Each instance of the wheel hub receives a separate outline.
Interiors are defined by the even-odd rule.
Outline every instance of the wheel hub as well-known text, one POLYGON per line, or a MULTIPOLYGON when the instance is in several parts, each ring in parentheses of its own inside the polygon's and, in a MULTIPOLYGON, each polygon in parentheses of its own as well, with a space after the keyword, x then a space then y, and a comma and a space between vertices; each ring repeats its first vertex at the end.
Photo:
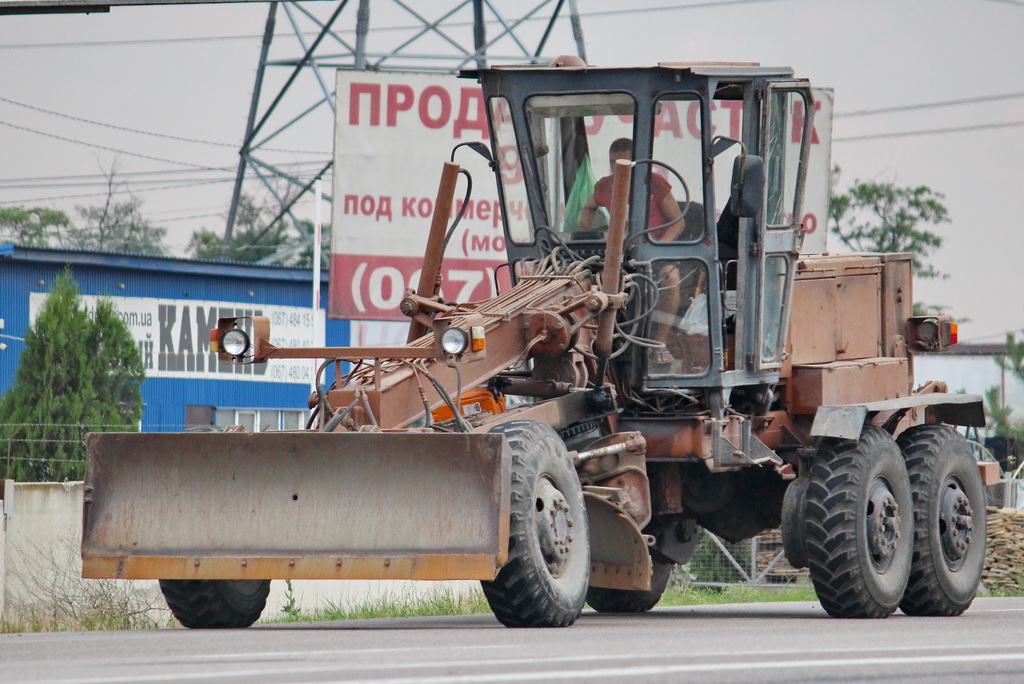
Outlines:
POLYGON ((880 572, 888 569, 894 559, 900 535, 900 525, 899 506, 887 482, 879 479, 874 482, 869 494, 866 519, 867 527, 868 550, 873 565, 880 572))
POLYGON ((942 490, 939 513, 939 536, 945 561, 950 569, 955 570, 963 564, 971 543, 973 527, 973 514, 968 497, 957 478, 948 478, 945 483, 942 490))
POLYGON ((535 496, 535 519, 538 539, 543 558, 550 573, 556 577, 562 573, 568 561, 573 541, 572 529, 573 523, 568 503, 565 497, 549 479, 543 478, 538 484, 535 496))

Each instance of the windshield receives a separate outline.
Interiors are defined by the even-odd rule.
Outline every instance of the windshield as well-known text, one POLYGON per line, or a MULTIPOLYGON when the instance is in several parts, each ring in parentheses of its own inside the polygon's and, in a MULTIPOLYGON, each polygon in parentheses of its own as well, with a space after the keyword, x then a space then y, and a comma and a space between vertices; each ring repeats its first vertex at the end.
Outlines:
POLYGON ((548 225, 552 230, 565 233, 600 230, 607 227, 608 219, 607 209, 590 201, 602 176, 610 174, 609 151, 617 143, 625 149, 624 158, 631 159, 631 143, 634 127, 635 103, 630 95, 619 93, 535 96, 527 99, 526 112, 534 157, 548 225))

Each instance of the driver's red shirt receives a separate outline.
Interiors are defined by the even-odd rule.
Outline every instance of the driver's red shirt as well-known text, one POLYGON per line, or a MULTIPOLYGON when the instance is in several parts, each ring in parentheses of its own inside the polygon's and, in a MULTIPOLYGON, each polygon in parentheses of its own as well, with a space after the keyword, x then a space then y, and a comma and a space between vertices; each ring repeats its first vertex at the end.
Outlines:
MULTIPOLYGON (((651 191, 649 203, 649 227, 660 226, 670 221, 662 210, 661 205, 664 199, 671 192, 671 186, 663 177, 655 173, 651 175, 651 191)), ((610 210, 612 186, 612 176, 609 175, 597 181, 595 185, 593 197, 597 204, 610 210)), ((665 232, 665 229, 650 234, 652 239, 660 240, 665 232)))

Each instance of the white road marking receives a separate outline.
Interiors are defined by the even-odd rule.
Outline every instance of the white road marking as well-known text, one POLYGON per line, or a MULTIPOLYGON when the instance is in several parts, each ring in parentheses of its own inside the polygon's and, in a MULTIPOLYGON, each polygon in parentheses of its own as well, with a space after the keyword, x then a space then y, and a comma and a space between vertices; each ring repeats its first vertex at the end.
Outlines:
POLYGON ((557 670, 525 673, 521 672, 500 674, 482 673, 455 676, 346 680, 338 680, 352 683, 375 684, 431 684, 524 681, 576 678, 580 679, 649 676, 706 672, 721 672, 745 670, 765 670, 798 669, 810 667, 847 667, 875 665, 888 666, 948 663, 986 662, 1024 660, 1024 653, 1008 654, 980 654, 976 656, 941 656, 773 661, 628 667, 599 669, 557 670))
MULTIPOLYGON (((882 664, 887 665, 1008 660, 1024 660, 1024 653, 988 653, 969 655, 919 656, 910 657, 809 659, 754 661, 731 663, 705 663, 646 665, 597 669, 550 670, 534 672, 453 674, 433 677, 389 677, 340 681, 356 681, 389 684, 494 681, 527 681, 557 677, 609 677, 755 669, 759 668, 780 669, 814 666, 845 666, 882 664)), ((497 665, 548 665, 559 663, 629 660, 647 661, 657 659, 686 657, 678 654, 616 654, 480 660, 449 662, 422 662, 361 665, 338 663, 313 666, 295 666, 209 672, 184 672, 104 677, 36 680, 36 684, 97 684, 101 682, 145 682, 202 680, 244 677, 307 674, 329 672, 346 669, 351 671, 477 667, 490 669, 497 665)), ((796 654, 806 656, 807 650, 782 651, 778 650, 705 654, 690 657, 711 658, 721 656, 796 654)), ((817 652, 824 653, 862 651, 907 650, 901 647, 859 648, 827 649, 817 652)), ((918 650, 968 650, 982 647, 932 646, 918 650)))
MULTIPOLYGON (((301 651, 282 651, 272 652, 264 651, 201 655, 183 655, 178 658, 172 658, 176 663, 184 659, 203 661, 229 660, 241 658, 262 659, 269 659, 285 657, 298 657, 316 655, 340 655, 386 653, 396 653, 418 651, 437 651, 437 646, 417 646, 413 647, 333 649, 329 650, 301 651)), ((516 648, 516 645, 507 644, 505 645, 483 645, 445 646, 445 650, 496 650, 516 648)))

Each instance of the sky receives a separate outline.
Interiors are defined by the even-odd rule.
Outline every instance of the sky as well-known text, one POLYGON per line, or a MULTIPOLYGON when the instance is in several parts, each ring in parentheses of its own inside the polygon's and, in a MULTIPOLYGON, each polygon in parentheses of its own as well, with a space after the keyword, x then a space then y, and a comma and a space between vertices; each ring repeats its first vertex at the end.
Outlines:
MULTIPOLYGON (((915 283, 916 300, 946 307, 961 320, 961 341, 1000 342, 1006 332, 1024 330, 1022 258, 1024 229, 1018 208, 1024 181, 1024 0, 722 0, 669 2, 665 0, 578 0, 589 63, 601 66, 642 66, 671 61, 757 62, 769 66, 789 66, 816 85, 835 88, 833 161, 842 168, 840 190, 857 180, 926 186, 944 195, 951 222, 932 228, 945 240, 929 261, 948 278, 915 283)), ((192 232, 204 227, 222 234, 254 83, 268 5, 262 2, 213 5, 114 7, 108 14, 0 16, 0 205, 57 207, 75 217, 75 207, 104 201, 103 175, 115 169, 119 181, 141 200, 144 217, 168 230, 169 251, 183 255, 192 232)), ((331 112, 322 105, 267 144, 266 158, 305 179, 331 157, 331 112)), ((386 52, 403 34, 380 28, 408 25, 412 17, 391 0, 372 0, 369 51, 386 52)), ((318 100, 319 86, 309 69, 301 75, 275 114, 282 125, 318 100)), ((282 10, 270 58, 296 57, 301 51, 282 10)), ((568 22, 562 19, 553 30, 544 54, 572 53, 575 49, 568 22)), ((264 92, 276 92, 291 70, 279 66, 267 72, 264 92)), ((409 3, 432 19, 459 1, 409 3)), ((336 25, 344 36, 354 36, 355 0, 336 25)), ((337 7, 336 2, 308 2, 306 11, 323 18, 337 7)), ((537 2, 494 2, 508 18, 537 2)), ((314 218, 312 195, 294 210, 300 218, 314 218)), ((516 51, 507 42, 492 52, 494 64, 516 51)), ((312 31, 312 22, 293 9, 295 25, 312 31)), ((535 21, 522 29, 535 40, 544 25, 535 21)))

